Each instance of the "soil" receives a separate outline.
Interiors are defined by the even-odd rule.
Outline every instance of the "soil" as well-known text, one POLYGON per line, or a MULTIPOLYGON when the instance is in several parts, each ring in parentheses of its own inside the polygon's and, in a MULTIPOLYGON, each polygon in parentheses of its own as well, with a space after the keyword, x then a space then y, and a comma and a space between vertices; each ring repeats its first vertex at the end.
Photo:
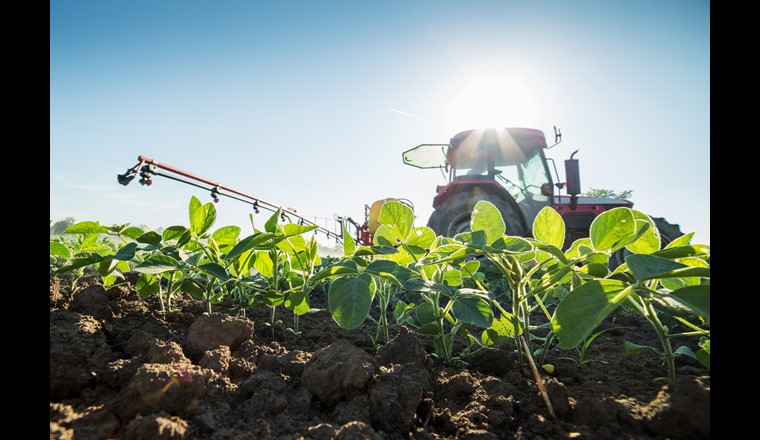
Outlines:
MULTIPOLYGON (((174 299, 180 311, 162 316, 157 298, 141 299, 131 283, 135 278, 128 273, 127 282, 106 289, 93 277, 72 297, 66 293, 66 282, 53 277, 50 283, 50 439, 554 439, 701 439, 710 437, 710 373, 690 358, 677 358, 677 381, 665 386, 652 381, 667 372, 656 352, 644 351, 635 356, 626 353, 623 340, 659 347, 656 335, 647 322, 635 316, 615 315, 601 324, 600 329, 616 327, 597 338, 586 353, 591 362, 578 367, 575 351, 551 351, 546 358, 555 368, 552 374, 541 371, 557 419, 552 420, 531 373, 518 367, 513 341, 467 358, 467 365, 457 368, 442 364, 432 353, 432 341, 401 327, 391 326, 391 341, 377 348, 371 343, 376 327, 369 321, 352 331, 341 329, 325 310, 300 317, 298 337, 283 329, 293 326, 291 313, 280 307, 277 318, 285 321, 271 333, 268 309, 249 309, 247 317, 235 316, 224 304, 212 306, 214 313, 205 315, 206 305, 186 295, 174 299)), ((313 295, 311 306, 326 309, 324 295, 313 295)))

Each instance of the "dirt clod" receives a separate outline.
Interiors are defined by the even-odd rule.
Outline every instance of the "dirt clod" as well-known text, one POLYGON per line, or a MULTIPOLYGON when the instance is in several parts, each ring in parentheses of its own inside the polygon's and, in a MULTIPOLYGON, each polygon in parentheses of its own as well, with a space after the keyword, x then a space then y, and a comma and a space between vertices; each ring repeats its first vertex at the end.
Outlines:
POLYGON ((254 328, 253 322, 245 318, 237 318, 227 315, 219 313, 213 313, 213 314, 199 317, 190 326, 185 347, 188 354, 191 358, 200 358, 205 351, 214 349, 222 345, 228 346, 231 350, 235 350, 245 341, 251 338, 254 328))
POLYGON ((303 382, 311 393, 328 406, 334 405, 339 401, 357 392, 364 387, 376 369, 376 362, 374 357, 344 340, 339 340, 329 346, 316 352, 304 369, 302 377, 303 382))

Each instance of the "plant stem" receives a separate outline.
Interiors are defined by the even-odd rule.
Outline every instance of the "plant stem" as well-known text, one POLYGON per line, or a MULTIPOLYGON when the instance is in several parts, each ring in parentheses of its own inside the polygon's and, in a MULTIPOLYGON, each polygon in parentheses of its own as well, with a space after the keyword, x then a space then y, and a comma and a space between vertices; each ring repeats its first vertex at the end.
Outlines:
POLYGON ((271 313, 270 318, 270 322, 272 338, 273 340, 275 337, 275 308, 274 306, 270 306, 271 313))
POLYGON ((520 334, 520 338, 522 341, 526 356, 528 360, 539 390, 546 405, 550 415, 553 420, 556 420, 556 416, 554 410, 543 382, 534 362, 524 337, 520 334))
POLYGON ((664 349, 666 361, 668 369, 668 375, 671 380, 675 381, 675 373, 674 356, 667 330, 660 321, 652 304, 651 300, 645 300, 646 304, 646 316, 657 332, 659 338, 664 349))

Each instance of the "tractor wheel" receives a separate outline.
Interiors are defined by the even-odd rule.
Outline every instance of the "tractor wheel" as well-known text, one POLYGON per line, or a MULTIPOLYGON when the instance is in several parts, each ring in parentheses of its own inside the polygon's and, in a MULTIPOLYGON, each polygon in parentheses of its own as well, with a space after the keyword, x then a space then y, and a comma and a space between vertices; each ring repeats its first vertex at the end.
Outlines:
MULTIPOLYGON (((661 244, 661 249, 677 238, 683 235, 679 225, 669 223, 666 219, 659 217, 651 217, 660 234, 661 244)), ((613 270, 619 266, 625 261, 625 257, 631 254, 631 252, 624 248, 617 251, 610 256, 609 263, 610 270, 613 270)))
POLYGON ((518 208, 494 195, 482 194, 476 197, 470 192, 463 192, 449 199, 441 205, 433 212, 428 222, 428 226, 438 235, 452 237, 461 232, 470 231, 470 220, 472 211, 476 203, 481 200, 486 200, 494 204, 500 211, 505 223, 507 235, 523 236, 525 231, 520 217, 518 208))
POLYGON ((657 227, 661 237, 661 248, 663 248, 668 244, 680 236, 684 235, 680 228, 679 224, 671 224, 665 218, 651 217, 657 227))

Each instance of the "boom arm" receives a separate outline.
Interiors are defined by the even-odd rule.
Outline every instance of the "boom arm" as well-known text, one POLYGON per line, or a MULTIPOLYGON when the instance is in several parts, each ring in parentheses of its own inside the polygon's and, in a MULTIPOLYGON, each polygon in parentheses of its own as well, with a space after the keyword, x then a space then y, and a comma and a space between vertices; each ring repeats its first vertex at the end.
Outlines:
MULTIPOLYGON (((343 235, 343 226, 342 217, 338 217, 340 232, 332 231, 302 216, 290 209, 281 207, 261 199, 187 172, 159 162, 141 155, 138 159, 138 164, 128 170, 123 174, 118 174, 117 179, 119 183, 126 186, 136 177, 139 171, 140 177, 139 182, 144 185, 152 185, 152 176, 160 176, 184 183, 209 191, 215 203, 219 201, 220 196, 231 198, 251 205, 257 214, 261 208, 275 213, 280 208, 282 221, 293 221, 292 217, 298 219, 298 224, 310 226, 317 226, 317 231, 322 232, 329 238, 335 238, 339 243, 343 235)), ((351 225, 358 225, 350 218, 346 218, 351 225)))

